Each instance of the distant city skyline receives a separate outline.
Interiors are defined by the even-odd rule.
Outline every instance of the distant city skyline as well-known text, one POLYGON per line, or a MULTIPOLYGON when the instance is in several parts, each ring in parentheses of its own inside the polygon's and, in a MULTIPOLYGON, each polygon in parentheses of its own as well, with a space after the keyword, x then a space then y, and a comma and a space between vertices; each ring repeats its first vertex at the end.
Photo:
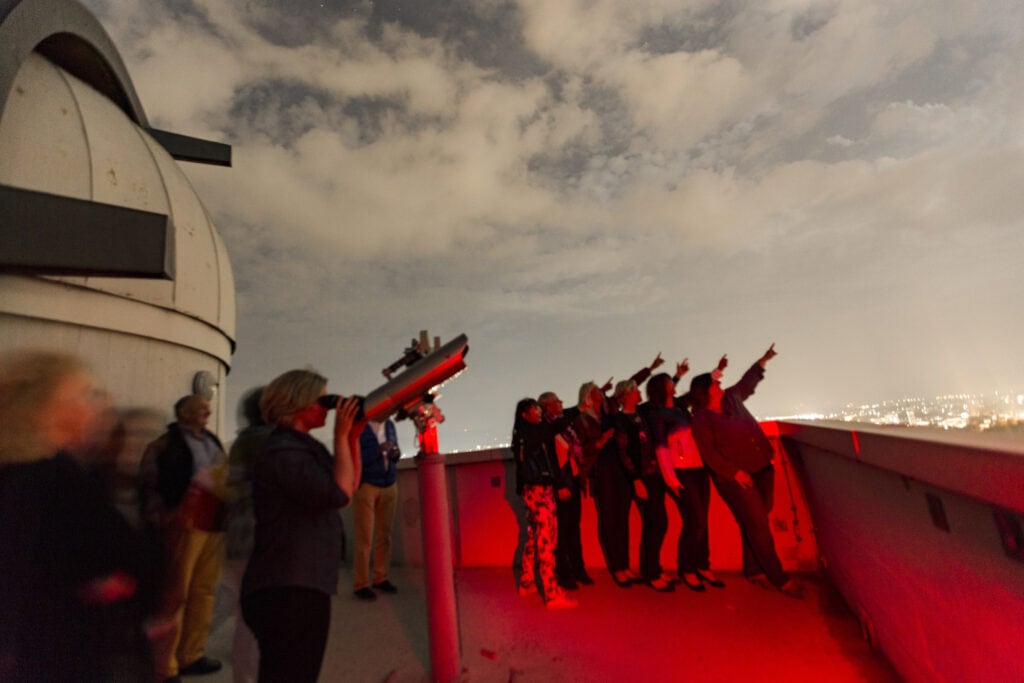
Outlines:
POLYGON ((1000 391, 1024 386, 1019 350, 1024 334, 1024 192, 1024 6, 1016 0, 808 0, 781 2, 571 0, 567 2, 459 0, 443 3, 251 0, 83 0, 114 39, 153 126, 233 146, 233 168, 182 164, 227 245, 238 291, 237 347, 227 385, 226 439, 234 437, 236 402, 245 391, 290 368, 313 366, 330 378, 330 391, 365 394, 382 382, 381 372, 423 328, 447 340, 463 332, 469 336, 468 371, 444 389, 441 447, 457 451, 508 438, 516 400, 553 389, 571 404, 582 381, 626 377, 662 351, 669 368, 685 356, 698 373, 728 352, 734 379, 774 341, 779 353, 749 406, 759 416, 797 414, 844 402, 864 403, 888 396, 1000 391))

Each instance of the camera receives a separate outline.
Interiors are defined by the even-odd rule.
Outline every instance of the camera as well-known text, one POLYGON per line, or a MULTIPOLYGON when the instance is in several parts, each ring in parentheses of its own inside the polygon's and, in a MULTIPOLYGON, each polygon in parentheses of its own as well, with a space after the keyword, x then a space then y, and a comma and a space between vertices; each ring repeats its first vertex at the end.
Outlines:
POLYGON ((384 458, 390 462, 398 461, 401 457, 401 452, 398 444, 391 441, 387 441, 380 444, 381 451, 384 458))
MULTIPOLYGON (((358 396, 360 407, 357 419, 382 421, 398 412, 398 420, 408 417, 413 409, 423 403, 433 403, 433 391, 466 368, 464 359, 468 352, 468 337, 461 333, 458 337, 431 351, 427 350, 425 344, 414 343, 400 359, 384 370, 384 374, 390 380, 364 397, 358 396), (403 365, 407 368, 394 377, 390 375, 403 365)), ((328 394, 318 398, 318 403, 328 409, 335 408, 340 397, 336 394, 328 394)))

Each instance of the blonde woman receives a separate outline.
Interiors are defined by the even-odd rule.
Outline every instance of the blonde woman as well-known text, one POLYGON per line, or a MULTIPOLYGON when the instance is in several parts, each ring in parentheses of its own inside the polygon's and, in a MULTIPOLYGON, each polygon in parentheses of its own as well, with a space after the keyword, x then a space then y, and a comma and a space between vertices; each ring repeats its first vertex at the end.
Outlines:
POLYGON ((360 407, 356 398, 324 400, 327 379, 310 370, 291 370, 273 380, 264 390, 259 404, 264 419, 275 427, 255 462, 253 477, 253 501, 255 520, 255 544, 242 583, 242 612, 260 647, 259 680, 263 683, 278 681, 315 683, 319 675, 330 623, 330 596, 335 593, 341 556, 341 521, 336 511, 349 504, 359 477, 360 461, 358 439, 365 422, 356 418, 360 407), (334 455, 308 432, 325 425, 329 408, 337 408, 333 437, 334 455))

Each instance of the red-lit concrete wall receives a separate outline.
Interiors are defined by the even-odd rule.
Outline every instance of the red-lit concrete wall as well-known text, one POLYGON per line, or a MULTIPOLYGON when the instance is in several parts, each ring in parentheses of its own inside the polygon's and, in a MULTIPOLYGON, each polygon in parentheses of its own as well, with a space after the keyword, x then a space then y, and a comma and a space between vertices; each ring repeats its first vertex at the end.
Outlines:
MULTIPOLYGON (((487 451, 448 455, 448 487, 452 520, 453 557, 456 567, 512 567, 519 547, 524 509, 513 489, 510 454, 505 448, 487 451)), ((778 552, 788 570, 817 569, 817 548, 805 501, 788 460, 779 448, 774 422, 763 426, 777 448, 776 469, 776 502, 772 517, 778 552)), ((422 561, 419 495, 414 461, 402 461, 399 476, 399 503, 394 536, 394 562, 419 566, 422 561)), ((711 559, 713 568, 729 570, 741 568, 742 558, 739 531, 728 510, 712 488, 710 516, 711 559)), ((585 560, 589 567, 600 568, 606 566, 597 539, 595 510, 592 497, 583 501, 582 532, 585 560)), ((676 566, 676 543, 680 529, 679 515, 671 500, 667 499, 670 525, 662 552, 662 565, 668 571, 676 566)), ((631 565, 637 567, 641 520, 634 507, 631 516, 631 565)))
POLYGON ((781 425, 784 445, 803 472, 827 573, 854 610, 878 646, 907 681, 1024 681, 1024 552, 1020 532, 1024 509, 1024 441, 994 441, 975 435, 969 444, 941 432, 870 429, 805 423, 781 425), (996 516, 1001 516, 1008 535, 1005 548, 996 516))

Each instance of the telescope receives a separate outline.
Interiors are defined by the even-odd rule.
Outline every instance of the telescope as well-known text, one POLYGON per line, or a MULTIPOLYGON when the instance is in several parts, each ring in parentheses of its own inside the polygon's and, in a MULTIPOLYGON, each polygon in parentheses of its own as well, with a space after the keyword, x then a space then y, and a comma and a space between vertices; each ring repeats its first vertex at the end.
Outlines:
MULTIPOLYGON (((410 417, 419 405, 433 403, 436 390, 447 381, 463 371, 466 367, 464 359, 468 352, 468 339, 465 334, 461 334, 447 343, 430 351, 425 338, 418 342, 414 340, 401 358, 383 370, 383 374, 390 380, 364 397, 357 396, 360 407, 357 419, 383 421, 397 413, 399 419, 410 417), (403 365, 407 369, 392 377, 403 365)), ((320 397, 319 402, 326 408, 335 408, 340 397, 334 393, 320 397)))

